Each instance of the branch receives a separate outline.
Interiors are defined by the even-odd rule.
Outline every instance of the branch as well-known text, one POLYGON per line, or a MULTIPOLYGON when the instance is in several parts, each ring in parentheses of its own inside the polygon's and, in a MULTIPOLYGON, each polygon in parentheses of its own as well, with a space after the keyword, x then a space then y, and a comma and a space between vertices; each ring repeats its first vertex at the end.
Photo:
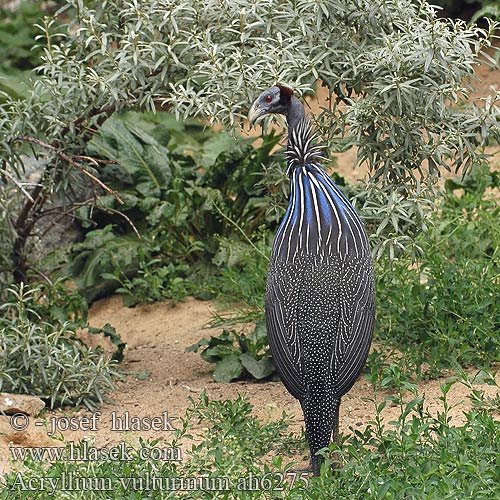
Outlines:
MULTIPOLYGON (((72 157, 62 151, 60 151, 54 146, 33 137, 25 136, 20 136, 15 139, 18 140, 38 145, 52 151, 63 160, 86 175, 96 184, 103 188, 107 192, 111 194, 120 204, 124 203, 118 194, 99 179, 89 172, 72 157)), ((84 156, 76 156, 76 158, 86 159, 93 162, 91 163, 98 164, 97 160, 84 156)))
POLYGON ((113 213, 122 217, 127 221, 139 239, 143 239, 142 238, 136 227, 132 221, 127 215, 120 211, 119 210, 108 207, 99 207, 99 205, 96 205, 96 207, 103 211, 107 211, 113 213))
POLYGON ((124 213, 119 210, 108 207, 103 207, 98 205, 92 197, 82 202, 76 202, 66 209, 60 206, 50 208, 40 213, 40 217, 49 216, 53 214, 59 214, 59 217, 42 233, 42 237, 54 226, 58 223, 58 221, 64 217, 71 217, 74 219, 79 219, 83 220, 81 217, 75 216, 72 212, 83 206, 87 206, 94 200, 96 208, 104 212, 107 212, 118 215, 125 219, 139 239, 143 239, 142 238, 137 228, 130 218, 124 213))
POLYGON ((12 181, 18 188, 28 199, 31 203, 34 203, 34 200, 31 195, 27 192, 22 183, 19 182, 9 171, 5 170, 1 173, 4 175, 12 181))
POLYGON ((74 203, 71 207, 65 210, 61 209, 64 207, 54 207, 50 209, 44 211, 40 213, 40 218, 54 214, 58 214, 58 216, 54 219, 52 223, 48 225, 46 229, 41 233, 40 238, 43 238, 54 226, 58 225, 59 221, 65 217, 70 217, 74 220, 80 219, 81 220, 85 220, 72 212, 76 211, 80 207, 88 205, 93 199, 93 197, 83 202, 74 203))
POLYGON ((84 121, 89 118, 102 114, 106 114, 108 116, 113 113, 116 109, 113 105, 108 107, 100 108, 94 108, 90 109, 89 113, 80 116, 79 118, 75 119, 71 125, 67 125, 61 130, 60 135, 63 136, 67 134, 71 129, 71 127, 75 127, 79 125, 84 121))

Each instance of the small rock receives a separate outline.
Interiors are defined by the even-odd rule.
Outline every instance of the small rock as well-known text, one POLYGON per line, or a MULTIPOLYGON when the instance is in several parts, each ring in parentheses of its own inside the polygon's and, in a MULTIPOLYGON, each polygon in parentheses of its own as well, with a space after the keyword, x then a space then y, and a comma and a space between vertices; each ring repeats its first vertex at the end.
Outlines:
POLYGON ((196 393, 200 392, 200 389, 194 388, 191 387, 185 384, 182 384, 181 387, 189 391, 190 392, 196 393))
POLYGON ((40 398, 28 395, 3 393, 0 393, 0 414, 8 415, 12 415, 17 413, 21 413, 32 416, 37 416, 45 407, 45 403, 40 398))
POLYGON ((0 435, 7 435, 11 433, 12 433, 12 428, 10 422, 10 417, 6 416, 0 415, 0 435))

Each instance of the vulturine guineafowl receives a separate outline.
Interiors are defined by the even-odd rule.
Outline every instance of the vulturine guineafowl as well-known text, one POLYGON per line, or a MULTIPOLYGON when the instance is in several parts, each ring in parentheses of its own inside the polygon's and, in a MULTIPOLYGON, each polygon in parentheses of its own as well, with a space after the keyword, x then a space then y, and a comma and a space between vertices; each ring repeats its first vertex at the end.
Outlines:
POLYGON ((337 438, 341 397, 349 391, 357 379, 365 363, 371 342, 375 311, 373 267, 367 235, 362 221, 349 201, 322 168, 322 148, 316 144, 316 136, 305 116, 304 107, 289 88, 282 86, 273 86, 261 94, 250 109, 249 120, 251 125, 259 116, 270 113, 279 113, 286 117, 288 125, 287 163, 291 189, 289 204, 275 237, 267 280, 266 299, 266 317, 269 341, 273 358, 279 374, 288 391, 300 402, 304 416, 307 440, 310 448, 313 474, 319 474, 322 459, 316 452, 329 445, 332 435, 337 438))

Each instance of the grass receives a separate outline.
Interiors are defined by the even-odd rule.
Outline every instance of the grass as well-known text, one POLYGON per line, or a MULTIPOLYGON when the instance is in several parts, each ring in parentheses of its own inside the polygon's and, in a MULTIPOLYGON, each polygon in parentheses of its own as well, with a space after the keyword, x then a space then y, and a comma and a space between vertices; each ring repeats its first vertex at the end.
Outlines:
POLYGON ((447 393, 456 381, 441 385, 442 411, 435 416, 425 411, 425 401, 413 385, 406 385, 403 391, 378 403, 374 400, 373 418, 364 429, 350 429, 349 434, 342 436, 340 446, 331 445, 339 466, 332 472, 328 459, 317 479, 296 471, 296 458, 304 455, 305 441, 289 432, 290 418, 284 414, 278 421, 265 423, 252 416, 252 407, 244 396, 232 401, 210 401, 203 392, 176 426, 171 442, 141 441, 127 460, 107 460, 76 462, 57 460, 51 463, 25 459, 22 472, 6 474, 0 498, 42 500, 53 498, 109 500, 136 499, 217 499, 282 498, 286 499, 349 498, 353 500, 398 499, 441 500, 471 498, 489 500, 500 497, 498 446, 500 439, 500 425, 477 388, 475 408, 464 413, 465 424, 457 426, 451 426, 447 393), (143 447, 150 456, 154 447, 178 447, 184 438, 191 442, 181 461, 166 461, 154 458, 140 458, 138 450, 143 447), (399 406, 401 415, 394 421, 383 423, 384 409, 388 403, 399 406), (80 478, 82 488, 61 492, 64 478, 67 485, 70 477, 80 478), (90 478, 106 478, 106 482, 92 483, 90 478), (54 484, 58 496, 54 497, 49 484, 54 484), (42 487, 42 478, 52 478, 52 483, 46 480, 42 487))

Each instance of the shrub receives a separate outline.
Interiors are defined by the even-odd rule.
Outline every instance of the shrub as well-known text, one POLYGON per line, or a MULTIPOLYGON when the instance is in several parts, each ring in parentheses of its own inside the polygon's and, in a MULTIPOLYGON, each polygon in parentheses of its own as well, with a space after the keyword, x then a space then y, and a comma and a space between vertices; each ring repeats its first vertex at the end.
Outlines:
MULTIPOLYGON (((498 274, 500 267, 500 229, 497 222, 500 212, 497 201, 500 176, 484 168, 474 170, 463 181, 447 180, 446 192, 440 203, 435 226, 416 240, 423 250, 415 265, 408 259, 403 258, 390 262, 386 259, 379 261, 377 277, 377 339, 399 350, 402 356, 398 362, 405 370, 417 375, 436 376, 443 370, 457 366, 487 366, 500 360, 500 340, 497 334, 500 327, 499 283, 498 274)), ((375 368, 384 356, 379 352, 370 358, 375 368)))
MULTIPOLYGON (((51 408, 57 405, 78 405, 83 404, 93 410, 98 402, 102 404, 105 392, 114 388, 113 379, 117 374, 115 360, 106 358, 99 349, 88 348, 76 334, 76 326, 86 326, 86 310, 79 295, 64 293, 61 288, 57 293, 53 286, 42 285, 29 288, 22 284, 8 289, 6 300, 0 307, 1 314, 0 321, 0 390, 9 392, 29 394, 47 400, 51 408)), ((111 327, 107 324, 102 330, 89 328, 92 333, 101 333, 109 337, 117 346, 118 359, 121 358, 124 345, 111 327)))
MULTIPOLYGON (((257 93, 278 81, 294 86, 299 94, 313 89, 319 79, 331 92, 331 104, 317 120, 327 144, 333 149, 358 146, 358 161, 368 161, 371 173, 369 184, 360 188, 358 203, 378 248, 411 249, 414 236, 427 224, 439 169, 449 168, 449 162, 466 169, 482 160, 481 148, 488 140, 498 136, 498 109, 494 98, 484 107, 458 105, 467 94, 468 83, 485 47, 489 47, 496 25, 483 29, 437 18, 435 9, 424 1, 286 1, 271 5, 265 2, 244 3, 238 2, 157 1, 143 0, 127 3, 112 0, 83 2, 69 1, 75 13, 66 26, 55 29, 52 21, 43 22, 46 45, 38 76, 25 100, 7 98, 0 108, 0 162, 3 181, 19 189, 24 163, 21 153, 33 148, 34 154, 45 160, 46 168, 40 184, 33 188, 17 215, 5 211, 3 226, 12 226, 8 268, 13 269, 16 281, 25 280, 28 266, 25 250, 28 239, 37 232, 37 222, 44 214, 44 204, 62 193, 69 199, 76 172, 103 188, 100 174, 103 163, 88 157, 86 147, 107 117, 124 108, 153 110, 167 105, 177 116, 201 116, 233 126, 245 113, 257 93)), ((68 214, 67 204, 60 209, 68 214)))
POLYGON ((207 298, 207 288, 192 276, 196 273, 205 274, 208 279, 216 268, 235 267, 239 250, 248 248, 260 227, 275 228, 276 216, 268 213, 269 205, 260 169, 280 169, 271 151, 279 138, 271 134, 259 148, 253 148, 248 140, 238 139, 226 133, 205 130, 202 124, 193 120, 178 122, 168 113, 142 114, 129 112, 115 115, 105 122, 89 144, 89 152, 109 162, 101 168, 101 178, 124 200, 121 206, 112 195, 101 196, 93 210, 87 207, 79 208, 77 213, 84 228, 93 229, 86 234, 84 241, 70 247, 69 271, 76 280, 80 291, 90 302, 115 290, 123 294, 127 305, 168 298, 177 300, 190 293, 207 298))

